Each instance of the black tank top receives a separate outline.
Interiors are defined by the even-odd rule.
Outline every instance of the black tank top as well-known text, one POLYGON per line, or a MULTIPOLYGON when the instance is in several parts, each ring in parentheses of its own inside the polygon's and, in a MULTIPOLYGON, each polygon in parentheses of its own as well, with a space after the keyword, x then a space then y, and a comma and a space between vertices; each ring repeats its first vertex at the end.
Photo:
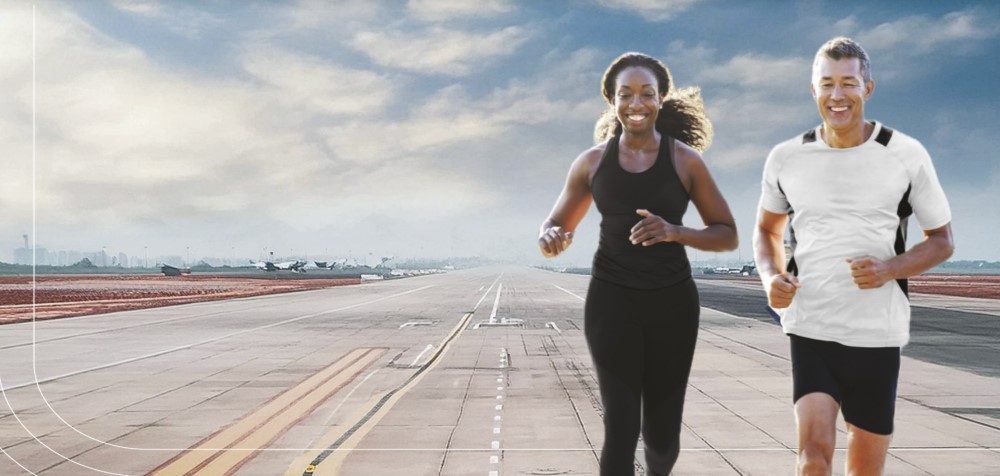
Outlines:
POLYGON ((618 136, 609 140, 591 184, 593 199, 602 216, 599 245, 593 261, 592 277, 634 289, 653 289, 673 285, 691 276, 691 270, 684 246, 677 242, 659 243, 650 246, 634 245, 629 241, 632 227, 643 218, 635 210, 643 208, 673 224, 680 225, 689 201, 689 196, 677 174, 673 161, 674 139, 662 134, 657 159, 650 168, 640 173, 627 172, 620 166, 618 136))

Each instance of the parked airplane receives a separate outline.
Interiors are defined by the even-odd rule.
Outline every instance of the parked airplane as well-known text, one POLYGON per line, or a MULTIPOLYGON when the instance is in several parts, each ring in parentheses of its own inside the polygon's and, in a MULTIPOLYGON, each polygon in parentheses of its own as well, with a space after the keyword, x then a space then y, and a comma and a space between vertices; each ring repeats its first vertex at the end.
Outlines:
POLYGON ((267 261, 261 261, 255 262, 250 259, 250 264, 251 264, 258 269, 266 271, 277 271, 278 268, 271 262, 267 261))
POLYGON ((255 262, 251 260, 250 263, 257 268, 266 271, 277 271, 282 270, 298 272, 305 272, 304 268, 308 262, 302 260, 284 261, 286 262, 275 263, 268 261, 261 261, 255 262))
POLYGON ((381 260, 379 264, 374 267, 376 268, 383 268, 387 267, 386 263, 394 259, 394 258, 394 255, 386 256, 381 257, 381 260))
POLYGON ((347 259, 345 258, 341 258, 330 263, 328 267, 329 269, 346 268, 347 259))
POLYGON ((166 276, 176 276, 187 275, 191 274, 190 268, 181 268, 172 266, 164 263, 165 264, 161 264, 161 272, 166 276))
POLYGON ((294 260, 273 264, 279 270, 287 270, 297 272, 305 272, 304 268, 308 262, 303 260, 294 260))

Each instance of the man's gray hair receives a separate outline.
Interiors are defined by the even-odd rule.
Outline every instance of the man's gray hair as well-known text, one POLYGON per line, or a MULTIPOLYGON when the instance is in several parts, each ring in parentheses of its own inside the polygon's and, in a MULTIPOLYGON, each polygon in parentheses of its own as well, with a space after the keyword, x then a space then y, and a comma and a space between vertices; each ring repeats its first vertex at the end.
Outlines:
POLYGON ((813 67, 815 67, 820 58, 824 57, 836 60, 847 58, 858 58, 860 65, 860 71, 863 79, 866 83, 872 80, 870 61, 868 55, 860 45, 850 38, 841 36, 832 39, 828 41, 819 48, 814 59, 813 67))

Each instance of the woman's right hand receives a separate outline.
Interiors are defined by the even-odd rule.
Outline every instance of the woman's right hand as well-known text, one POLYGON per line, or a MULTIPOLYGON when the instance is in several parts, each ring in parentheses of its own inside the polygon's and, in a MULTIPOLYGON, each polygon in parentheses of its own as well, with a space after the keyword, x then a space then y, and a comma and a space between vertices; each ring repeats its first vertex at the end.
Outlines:
POLYGON ((538 240, 539 246, 543 255, 548 258, 555 257, 567 249, 572 242, 573 232, 566 231, 560 226, 551 226, 543 230, 538 240))

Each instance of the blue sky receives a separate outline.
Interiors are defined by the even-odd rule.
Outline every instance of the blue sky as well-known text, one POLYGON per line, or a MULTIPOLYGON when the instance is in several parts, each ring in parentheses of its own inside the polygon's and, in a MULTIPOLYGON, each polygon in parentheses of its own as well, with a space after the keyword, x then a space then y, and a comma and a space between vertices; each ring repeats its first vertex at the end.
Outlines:
MULTIPOLYGON (((540 264, 534 237, 560 189, 570 161, 591 144, 593 122, 604 107, 597 84, 609 62, 623 51, 643 51, 667 62, 679 86, 699 85, 717 131, 705 158, 737 217, 743 258, 748 256, 761 167, 770 147, 815 125, 819 121, 808 90, 810 60, 817 47, 832 36, 847 35, 859 40, 871 55, 877 87, 866 114, 921 140, 932 155, 953 209, 958 259, 1000 259, 994 231, 1000 223, 1000 178, 996 78, 1000 73, 1000 8, 991 2, 765 2, 602 0, 571 2, 454 1, 412 2, 44 2, 36 6, 37 121, 36 240, 48 249, 111 250, 137 254, 181 254, 188 246, 196 256, 259 256, 265 247, 280 255, 341 256, 363 254, 436 257, 478 255, 540 264)), ((0 9, 0 48, 9 59, 0 75, 0 87, 15 92, 0 99, 0 136, 8 178, 0 183, 1 261, 31 229, 31 4, 4 4, 0 9)), ((553 264, 587 265, 595 248, 598 217, 592 208, 571 250, 553 264)), ((701 225, 693 211, 684 223, 701 225)))

